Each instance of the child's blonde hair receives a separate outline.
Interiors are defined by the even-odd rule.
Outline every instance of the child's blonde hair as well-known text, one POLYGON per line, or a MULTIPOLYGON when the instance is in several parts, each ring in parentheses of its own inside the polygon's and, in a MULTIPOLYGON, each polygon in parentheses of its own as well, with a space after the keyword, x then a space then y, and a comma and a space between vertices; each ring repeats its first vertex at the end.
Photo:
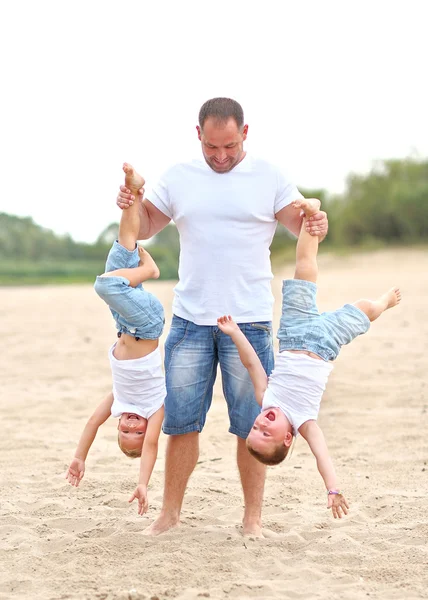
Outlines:
POLYGON ((131 449, 129 450, 123 447, 122 446, 120 440, 120 432, 118 432, 118 443, 119 447, 123 453, 127 456, 131 458, 136 458, 140 457, 142 452, 142 447, 141 449, 135 448, 137 449, 131 449))
POLYGON ((248 439, 246 440, 246 446, 251 455, 256 458, 260 462, 269 466, 274 466, 279 464, 284 461, 290 450, 291 446, 285 446, 282 442, 276 446, 273 450, 267 453, 263 453, 256 450, 252 447, 248 439))

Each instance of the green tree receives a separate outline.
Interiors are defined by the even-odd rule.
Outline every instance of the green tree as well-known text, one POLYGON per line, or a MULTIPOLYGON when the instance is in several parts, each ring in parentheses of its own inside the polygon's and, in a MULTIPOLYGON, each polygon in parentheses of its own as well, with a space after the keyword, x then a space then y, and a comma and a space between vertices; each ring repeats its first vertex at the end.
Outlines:
POLYGON ((372 239, 398 243, 413 243, 428 240, 428 162, 411 159, 382 161, 376 164, 368 175, 350 175, 347 180, 347 185, 344 194, 335 198, 329 203, 330 230, 336 243, 356 245, 372 239))

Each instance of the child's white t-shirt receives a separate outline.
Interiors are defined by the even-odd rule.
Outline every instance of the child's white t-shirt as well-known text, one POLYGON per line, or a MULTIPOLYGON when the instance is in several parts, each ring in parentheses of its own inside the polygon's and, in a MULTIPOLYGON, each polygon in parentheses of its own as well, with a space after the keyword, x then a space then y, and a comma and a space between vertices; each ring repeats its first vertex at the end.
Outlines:
POLYGON ((210 168, 203 158, 189 162, 178 164, 169 169, 147 195, 147 199, 176 224, 180 237, 179 281, 174 290, 173 313, 198 325, 216 325, 218 316, 225 314, 231 315, 236 322, 268 321, 272 319, 273 298, 270 284, 272 277, 269 248, 277 225, 275 214, 293 201, 302 197, 296 186, 283 176, 277 168, 265 161, 246 155, 242 161, 228 173, 217 173, 210 168))
POLYGON ((275 358, 275 367, 268 380, 268 385, 262 401, 262 410, 274 407, 280 408, 290 422, 293 428, 293 434, 297 435, 299 427, 308 420, 317 420, 322 396, 326 386, 328 378, 333 368, 333 363, 316 359, 305 354, 284 351, 277 354, 275 358))
POLYGON ((162 366, 162 360, 159 348, 147 355, 138 359, 122 360, 116 359, 113 354, 116 343, 109 349, 109 356, 112 372, 114 400, 111 409, 112 417, 119 417, 124 413, 133 413, 148 419, 163 405, 166 393, 165 379, 162 366))

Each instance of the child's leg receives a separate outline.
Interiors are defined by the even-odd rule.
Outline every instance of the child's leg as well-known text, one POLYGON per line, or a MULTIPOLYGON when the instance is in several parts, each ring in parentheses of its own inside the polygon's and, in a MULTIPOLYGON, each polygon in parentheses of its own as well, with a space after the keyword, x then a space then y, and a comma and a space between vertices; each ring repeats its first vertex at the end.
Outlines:
POLYGON ((293 205, 295 208, 304 212, 304 216, 296 248, 296 265, 294 278, 311 282, 316 283, 318 273, 317 256, 319 240, 317 236, 310 235, 306 230, 305 225, 306 219, 319 211, 320 204, 319 201, 305 200, 294 201, 293 205))
MULTIPOLYGON (((135 287, 148 279, 155 279, 159 277, 160 273, 155 261, 147 251, 140 247, 138 249, 140 261, 138 267, 119 269, 107 272, 102 275, 103 277, 114 276, 121 276, 127 278, 130 282, 130 287, 135 287)), ((140 227, 140 222, 139 203, 135 202, 129 208, 122 210, 121 218, 119 228, 118 241, 120 245, 130 251, 135 250, 138 235, 140 227)), ((132 191, 130 192, 138 199, 138 191, 145 183, 144 179, 135 171, 131 165, 124 163, 123 168, 125 175, 125 185, 132 191)))
MULTIPOLYGON (((139 202, 135 201, 129 208, 122 210, 122 213, 119 228, 118 240, 121 245, 131 251, 135 249, 136 242, 140 227, 140 209, 139 202)), ((123 170, 125 173, 125 186, 130 189, 135 198, 138 198, 138 190, 144 186, 145 181, 128 163, 124 163, 123 170)))
POLYGON ((365 313, 371 322, 377 319, 384 311, 397 305, 401 300, 401 293, 399 288, 392 288, 376 300, 372 301, 363 299, 354 303, 355 306, 365 313))
POLYGON ((99 277, 123 277, 129 280, 129 285, 134 288, 148 279, 156 279, 160 276, 160 272, 154 260, 148 252, 139 245, 138 250, 140 261, 138 266, 134 268, 124 268, 104 273, 99 277))

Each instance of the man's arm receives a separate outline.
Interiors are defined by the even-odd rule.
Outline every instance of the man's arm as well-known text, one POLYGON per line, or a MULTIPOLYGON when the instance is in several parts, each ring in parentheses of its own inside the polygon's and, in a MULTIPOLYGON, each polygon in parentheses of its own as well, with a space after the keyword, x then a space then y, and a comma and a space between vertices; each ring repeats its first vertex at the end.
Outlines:
POLYGON ((312 452, 316 459, 318 471, 323 479, 325 485, 328 492, 334 492, 328 495, 328 508, 332 508, 334 517, 342 517, 341 511, 347 514, 348 505, 343 495, 339 492, 337 479, 335 471, 322 430, 314 420, 308 420, 299 427, 299 432, 307 442, 312 452))
POLYGON ((261 407, 263 398, 267 386, 268 378, 260 360, 251 344, 235 322, 234 322, 230 316, 223 316, 217 320, 219 329, 224 333, 230 336, 237 347, 241 362, 248 371, 252 381, 255 393, 256 400, 261 407))
POLYGON ((140 466, 139 482, 129 501, 130 502, 137 498, 138 500, 138 514, 142 515, 147 512, 148 506, 147 487, 157 458, 158 450, 158 442, 164 417, 164 407, 162 406, 156 413, 149 418, 141 455, 140 466))
POLYGON ((111 414, 111 408, 113 401, 113 394, 111 391, 98 406, 87 422, 81 436, 73 459, 66 473, 66 478, 71 485, 78 486, 84 475, 85 469, 85 461, 90 448, 96 436, 99 426, 103 424, 111 414))
POLYGON ((117 199, 117 204, 120 208, 125 210, 132 206, 135 200, 139 202, 140 224, 138 239, 143 240, 151 238, 165 228, 171 220, 168 216, 163 213, 148 200, 143 198, 144 188, 139 189, 137 199, 132 191, 122 184, 117 199))
MULTIPOLYGON (((298 238, 300 231, 303 217, 301 213, 293 208, 293 204, 289 204, 275 214, 276 219, 298 238)), ((328 230, 328 223, 327 214, 323 211, 319 211, 318 213, 307 219, 306 229, 311 235, 315 235, 319 237, 319 241, 323 240, 327 234, 328 230)))

